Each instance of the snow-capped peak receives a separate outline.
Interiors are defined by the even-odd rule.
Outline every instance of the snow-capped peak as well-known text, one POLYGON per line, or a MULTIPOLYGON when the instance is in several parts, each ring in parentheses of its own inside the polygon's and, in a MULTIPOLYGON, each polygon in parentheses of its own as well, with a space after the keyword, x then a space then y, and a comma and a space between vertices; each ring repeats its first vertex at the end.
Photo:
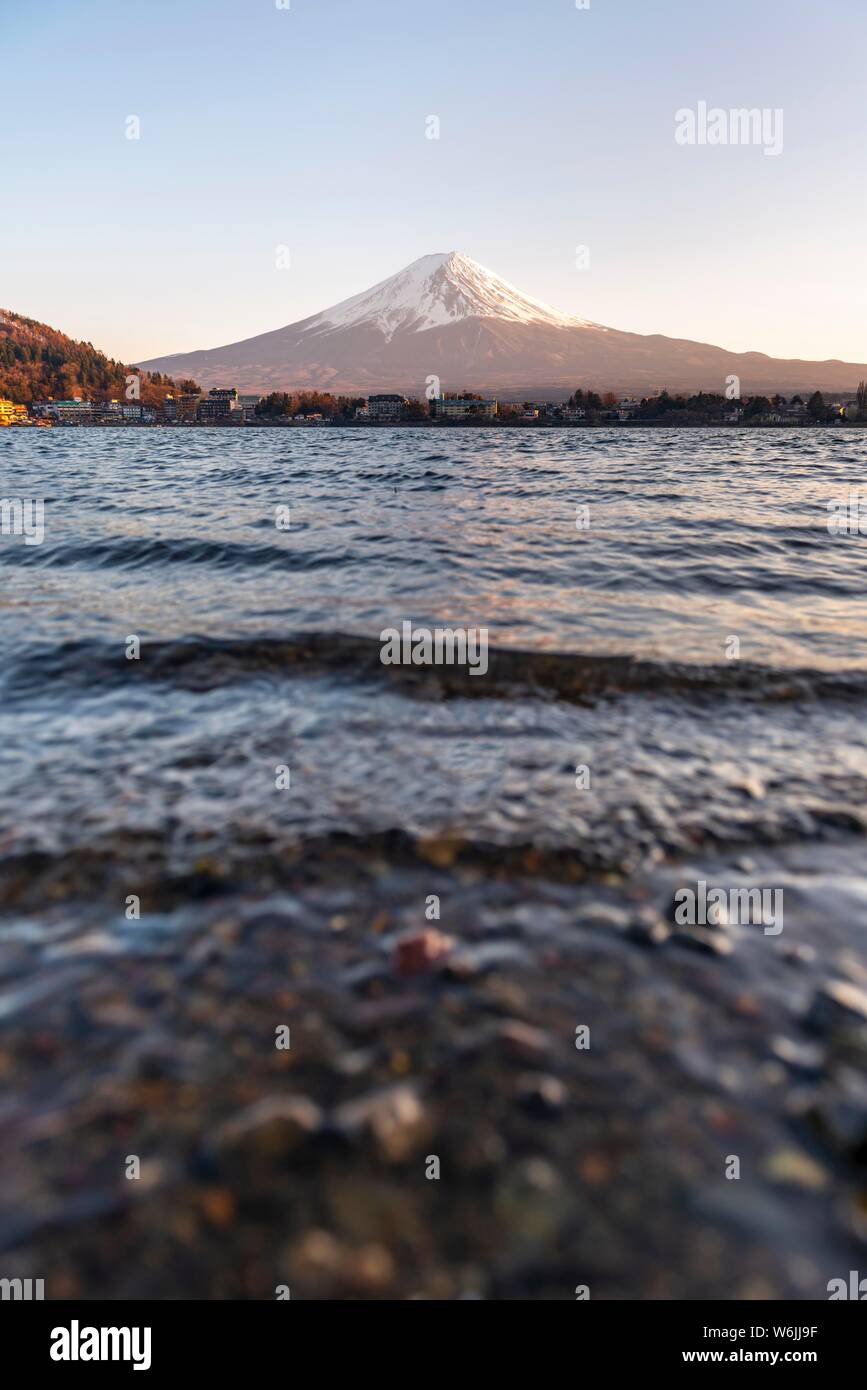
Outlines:
POLYGON ((309 330, 326 330, 367 325, 379 328, 389 341, 398 330, 419 331, 449 325, 469 317, 497 318, 517 322, 573 327, 582 321, 559 313, 548 306, 525 295, 476 262, 455 252, 424 256, 390 278, 316 316, 309 324, 309 330))

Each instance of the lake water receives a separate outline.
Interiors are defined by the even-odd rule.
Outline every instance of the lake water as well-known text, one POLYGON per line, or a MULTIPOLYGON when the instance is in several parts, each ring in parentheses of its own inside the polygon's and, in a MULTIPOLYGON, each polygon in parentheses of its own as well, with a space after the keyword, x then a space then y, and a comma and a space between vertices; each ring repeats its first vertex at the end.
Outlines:
POLYGON ((249 820, 269 836, 391 828, 568 844, 579 856, 730 837, 759 842, 809 830, 816 813, 861 812, 867 773, 867 538, 829 536, 827 506, 867 474, 862 435, 720 432, 255 431, 56 432, 3 438, 3 495, 46 498, 46 535, 38 547, 10 535, 0 546, 4 810, 16 842, 58 853, 95 837, 173 824, 166 851, 203 836, 233 839, 236 820, 249 820), (491 650, 526 653, 457 690, 432 677, 402 688, 378 662, 380 631, 403 622, 487 629, 491 650), (291 766, 292 797, 272 796, 274 765, 291 766), (572 768, 589 768, 592 796, 576 795, 572 768), (141 638, 141 661, 126 660, 126 640, 141 638), (288 531, 274 525, 279 507, 290 507, 288 531), (547 668, 546 652, 573 658, 547 668))
MULTIPOLYGON (((28 1134, 51 1086, 32 1060, 33 1030, 91 1039, 89 1061, 55 1074, 53 1104, 63 1114, 109 1062, 98 1008, 87 1027, 51 1010, 105 986, 106 962, 159 958, 177 942, 210 937, 215 917, 281 899, 289 923, 320 911, 339 937, 364 894, 352 876, 376 862, 378 904, 395 929, 423 919, 426 889, 519 921, 528 873, 552 911, 665 907, 675 884, 703 877, 786 888, 786 931, 777 942, 753 927, 738 949, 738 991, 755 994, 763 1038, 793 1029, 813 989, 842 972, 859 985, 867 902, 863 849, 867 772, 867 537, 829 535, 827 505, 867 480, 867 435, 826 431, 53 430, 0 436, 0 496, 46 499, 43 543, 0 537, 0 893, 0 1020, 13 1019, 22 1088, 14 1115, 28 1134), (475 680, 452 668, 387 668, 379 661, 380 631, 403 623, 488 629, 490 670, 475 680), (803 980, 783 961, 798 942, 803 980), (438 887, 418 878, 417 847, 438 887), (131 894, 141 902, 140 920, 124 912, 131 894), (129 637, 140 638, 140 659, 127 660, 129 637), (788 1014, 768 1022, 781 999, 788 1014)), ((91 1278, 92 1249, 52 1245, 41 1217, 17 1227, 22 1209, 76 1225, 57 1189, 63 1136, 40 1180, 9 1158, 16 1213, 8 1240, 53 1251, 73 1289, 100 1292, 114 1279, 108 1256, 91 1278)), ((826 1270, 816 1250, 844 1251, 846 1238, 807 1202, 801 1231, 765 1230, 748 1286, 807 1297, 826 1270)), ((203 1296, 259 1296, 277 1274, 266 1261, 247 1288, 213 1282, 204 1253, 189 1277, 203 1296)), ((627 1249, 596 1277, 614 1296, 656 1289, 664 1251, 638 1290, 627 1249)), ((143 1024, 124 997, 115 1023, 130 1046, 152 1027, 178 1048, 179 1026, 158 1011, 143 1024)), ((95 1214, 112 1209, 101 1147, 85 1184, 95 1214)), ((686 1071, 725 1093, 725 1081, 694 1039, 686 1071)), ((303 970, 329 977, 332 948, 312 945, 303 970)), ((531 956, 558 939, 553 925, 527 925, 531 956)), ((705 1292, 749 1296, 720 1272, 705 1292)), ((550 1291, 553 1234, 545 1273, 517 1292, 550 1291)), ((764 1104, 746 1083, 735 1088, 745 1113, 764 1104)), ((692 1296, 673 1274, 658 1296, 692 1296)), ((782 1144, 788 1091, 770 1145, 782 1144)), ((660 966, 658 1002, 674 983, 660 966)), ((359 934, 354 969, 371 951, 359 934)), ((729 1222, 716 1207, 695 1220, 729 1222)))

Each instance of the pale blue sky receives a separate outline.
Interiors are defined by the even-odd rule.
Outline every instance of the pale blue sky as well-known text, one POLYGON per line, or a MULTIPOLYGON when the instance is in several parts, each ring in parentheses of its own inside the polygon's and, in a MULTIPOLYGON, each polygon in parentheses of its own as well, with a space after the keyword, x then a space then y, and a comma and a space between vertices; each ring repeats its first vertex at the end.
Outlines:
POLYGON ((592 0, 588 11, 567 0, 298 0, 280 11, 273 0, 154 0, 133 7, 113 0, 0 0, 3 64, 0 92, 0 304, 43 320, 127 361, 224 343, 290 323, 364 289, 427 252, 460 250, 556 308, 619 328, 693 338, 780 355, 867 361, 865 118, 867 79, 867 0, 592 0), (704 100, 714 107, 783 107, 785 143, 779 159, 753 147, 680 147, 674 140, 675 112, 704 100), (425 119, 440 116, 441 140, 425 139, 425 119), (125 119, 141 118, 141 140, 125 139, 125 119), (590 247, 590 269, 575 269, 577 245, 590 247), (291 269, 275 268, 278 245, 291 249, 291 269))

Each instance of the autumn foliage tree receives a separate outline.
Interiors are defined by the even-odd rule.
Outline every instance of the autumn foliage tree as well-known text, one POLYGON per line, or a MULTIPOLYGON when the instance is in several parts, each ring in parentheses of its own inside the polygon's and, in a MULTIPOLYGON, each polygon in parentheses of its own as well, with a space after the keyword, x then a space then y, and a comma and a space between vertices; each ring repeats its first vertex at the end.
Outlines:
POLYGON ((196 382, 177 383, 160 373, 141 373, 138 369, 108 358, 89 343, 76 341, 48 326, 6 310, 0 310, 0 396, 22 404, 47 398, 62 399, 77 397, 99 402, 114 398, 125 399, 127 391, 127 377, 139 376, 139 398, 146 404, 156 404, 168 394, 177 394, 185 390, 198 393, 196 382))
POLYGON ((256 407, 256 414, 261 418, 272 418, 304 416, 317 414, 329 419, 349 419, 354 417, 356 409, 367 404, 364 397, 336 396, 315 391, 296 391, 292 392, 273 392, 261 398, 256 407))

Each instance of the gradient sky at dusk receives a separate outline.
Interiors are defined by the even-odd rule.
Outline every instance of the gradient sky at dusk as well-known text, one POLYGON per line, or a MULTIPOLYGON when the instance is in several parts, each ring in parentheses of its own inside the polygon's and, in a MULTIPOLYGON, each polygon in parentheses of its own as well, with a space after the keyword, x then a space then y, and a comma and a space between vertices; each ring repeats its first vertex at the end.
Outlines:
POLYGON ((4 73, 0 90, 0 304, 39 319, 127 361, 227 343, 293 322, 366 288, 426 253, 458 249, 559 310, 613 326, 792 356, 867 361, 865 98, 867 3, 863 0, 703 0, 594 0, 585 12, 569 0, 297 0, 279 11, 274 0, 153 0, 133 7, 110 0, 0 0, 4 73), (750 147, 680 147, 674 140, 675 112, 704 100, 713 106, 784 108, 786 143, 779 159, 750 147), (125 119, 133 113, 141 119, 141 141, 125 139, 125 119), (441 117, 441 140, 424 138, 429 114, 441 117), (576 270, 575 247, 590 247, 590 270, 576 270), (291 248, 291 269, 275 268, 278 245, 291 248))

